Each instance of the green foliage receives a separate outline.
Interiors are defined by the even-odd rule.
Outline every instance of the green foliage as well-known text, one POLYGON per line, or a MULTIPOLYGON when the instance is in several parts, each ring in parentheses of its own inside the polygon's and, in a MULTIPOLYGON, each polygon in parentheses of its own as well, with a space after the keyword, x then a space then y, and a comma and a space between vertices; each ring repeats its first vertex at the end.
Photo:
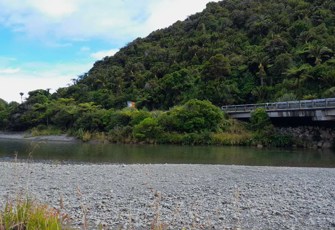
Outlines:
POLYGON ((158 121, 158 120, 154 118, 148 117, 143 120, 138 124, 134 126, 133 133, 134 137, 140 140, 151 140, 159 138, 159 137, 162 133, 162 128, 159 126, 158 121))
POLYGON ((214 131, 218 129, 220 123, 223 118, 223 114, 220 109, 209 102, 209 101, 191 100, 181 106, 177 106, 173 108, 168 112, 161 117, 160 121, 165 129, 173 131, 190 133, 195 132, 214 131))
POLYGON ((333 68, 328 63, 334 63, 335 41, 333 34, 335 17, 333 6, 327 1, 298 1, 284 0, 279 2, 274 0, 251 0, 227 0, 207 5, 203 12, 190 16, 186 21, 176 23, 165 29, 155 31, 145 38, 139 38, 130 43, 113 56, 96 62, 93 68, 83 75, 68 89, 59 91, 57 96, 75 99, 80 102, 93 102, 107 109, 114 108, 121 109, 127 100, 136 101, 140 108, 145 107, 149 109, 168 109, 192 99, 206 99, 218 106, 224 104, 275 101, 285 93, 295 93, 298 100, 309 94, 320 98, 324 91, 333 86, 334 81, 327 76, 332 76, 333 68), (313 87, 316 83, 320 87, 313 87))
POLYGON ((290 135, 276 134, 271 136, 271 146, 278 147, 291 147, 293 144, 293 137, 290 135))
POLYGON ((296 101, 297 99, 296 95, 293 93, 286 93, 284 94, 276 100, 278 100, 278 102, 285 101, 296 101))
POLYGON ((188 133, 184 134, 182 140, 182 144, 189 145, 202 145, 211 144, 211 140, 210 133, 208 132, 203 132, 201 133, 188 133))
POLYGON ((250 144, 251 139, 251 135, 248 132, 244 133, 238 133, 240 134, 234 133, 224 132, 222 133, 216 133, 212 134, 211 139, 212 139, 212 143, 218 145, 234 145, 232 146, 241 145, 246 145, 250 144))
POLYGON ((271 122, 267 113, 265 109, 263 108, 258 108, 251 112, 250 124, 250 128, 255 131, 261 131, 265 129, 270 125, 271 125, 271 122))
POLYGON ((324 97, 328 98, 335 97, 335 87, 330 87, 332 88, 327 89, 323 94, 324 97))
POLYGON ((249 130, 247 130, 247 124, 238 120, 226 118, 221 121, 220 126, 220 130, 217 132, 211 134, 211 139, 213 144, 220 145, 246 145, 250 144, 252 138, 249 130))
POLYGON ((20 200, 16 202, 7 202, 5 206, 3 211, 0 211, 0 229, 31 229, 48 230, 52 230, 65 229, 64 226, 61 214, 56 210, 50 207, 32 201, 28 199, 24 200, 20 200))
POLYGON ((108 131, 108 140, 113 143, 132 143, 133 139, 132 136, 133 130, 131 126, 117 126, 108 131))
POLYGON ((179 133, 175 132, 165 132, 159 137, 158 142, 158 143, 163 144, 183 144, 183 140, 184 134, 179 133))
POLYGON ((36 136, 53 135, 59 135, 63 133, 62 130, 61 130, 57 128, 52 126, 48 126, 41 124, 42 125, 38 125, 38 126, 31 129, 30 132, 32 136, 36 136))
POLYGON ((138 124, 144 120, 145 119, 151 117, 151 113, 147 111, 143 110, 133 110, 131 114, 131 118, 130 125, 133 126, 137 125, 138 124))
POLYGON ((113 129, 117 127, 128 126, 131 121, 131 111, 127 109, 123 109, 125 110, 115 111, 113 111, 109 112, 105 118, 105 125, 107 130, 109 130, 113 129))
POLYGON ((7 127, 8 123, 8 121, 9 111, 7 102, 1 99, 0 100, 0 129, 5 129, 7 127))
POLYGON ((104 128, 103 121, 101 118, 106 114, 106 111, 97 107, 94 106, 86 103, 87 104, 79 104, 80 107, 78 111, 78 116, 76 116, 76 119, 73 125, 73 128, 78 129, 83 129, 89 131, 96 131, 101 130, 104 128))
POLYGON ((250 125, 249 123, 250 129, 254 131, 253 136, 253 140, 255 144, 262 144, 267 145, 271 143, 271 138, 274 134, 274 128, 265 109, 261 108, 258 108, 251 112, 250 125))

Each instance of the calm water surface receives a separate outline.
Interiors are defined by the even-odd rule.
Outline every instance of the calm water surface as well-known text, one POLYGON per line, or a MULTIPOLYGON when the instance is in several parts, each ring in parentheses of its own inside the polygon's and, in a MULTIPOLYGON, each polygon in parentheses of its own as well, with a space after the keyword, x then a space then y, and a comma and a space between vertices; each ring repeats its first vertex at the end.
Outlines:
POLYGON ((293 149, 289 150, 281 149, 259 149, 252 147, 191 146, 158 145, 154 146, 150 145, 135 145, 101 144, 71 143, 55 142, 35 142, 20 140, 10 140, 0 139, 0 159, 5 160, 13 160, 16 153, 19 159, 28 159, 30 152, 33 160, 63 161, 95 163, 126 163, 124 164, 149 163, 202 164, 250 165, 269 166, 286 166, 309 167, 335 167, 335 152, 331 150, 309 150, 293 149))

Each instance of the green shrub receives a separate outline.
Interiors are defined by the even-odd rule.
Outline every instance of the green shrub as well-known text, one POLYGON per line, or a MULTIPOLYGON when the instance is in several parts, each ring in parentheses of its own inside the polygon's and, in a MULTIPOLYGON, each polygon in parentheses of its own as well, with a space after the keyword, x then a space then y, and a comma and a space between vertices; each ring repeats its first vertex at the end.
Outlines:
POLYGON ((251 112, 250 124, 250 128, 255 131, 260 131, 264 129, 266 127, 271 125, 271 122, 269 117, 265 109, 263 108, 258 108, 251 112))
POLYGON ((74 123, 73 127, 76 129, 82 129, 90 131, 99 131, 104 129, 104 125, 101 118, 102 118, 105 112, 104 110, 95 110, 91 111, 88 111, 82 112, 80 116, 78 116, 78 117, 74 123))
POLYGON ((67 106, 60 107, 51 118, 51 121, 53 125, 54 123, 58 127, 67 129, 73 126, 73 125, 76 120, 76 118, 80 115, 77 106, 73 105, 65 105, 67 106))
POLYGON ((113 129, 117 127, 128 126, 131 120, 131 112, 128 110, 121 110, 119 111, 110 111, 104 118, 105 122, 105 126, 108 131, 113 129))
POLYGON ((128 143, 132 142, 132 131, 133 131, 132 127, 128 126, 116 126, 116 127, 108 131, 108 141, 115 143, 128 143))
POLYGON ((264 108, 258 108, 251 112, 250 124, 250 128, 254 131, 252 139, 255 145, 258 144, 266 145, 270 145, 272 141, 271 138, 275 133, 274 127, 271 123, 270 119, 264 108))
POLYGON ((161 144, 182 144, 183 142, 183 140, 184 134, 182 134, 174 132, 165 132, 159 137, 157 142, 161 144))
POLYGON ((134 126, 133 133, 134 137, 140 140, 152 140, 158 138, 162 133, 162 129, 159 125, 157 119, 148 117, 149 118, 146 118, 137 125, 134 126))
POLYGON ((217 107, 212 104, 208 101, 202 101, 193 99, 181 106, 177 106, 173 108, 168 112, 164 114, 160 117, 160 122, 165 129, 169 131, 175 131, 183 133, 189 133, 209 131, 216 131, 218 128, 220 123, 223 118, 223 114, 221 110, 217 107))
POLYGON ((186 133, 183 135, 182 144, 189 145, 206 145, 211 144, 212 139, 211 138, 211 134, 208 132, 203 132, 201 133, 186 133))
POLYGON ((150 112, 142 110, 134 110, 133 112, 132 110, 131 117, 130 125, 133 126, 134 126, 138 124, 145 119, 149 117, 151 117, 151 116, 150 112))
POLYGON ((233 133, 225 132, 223 133, 216 133, 212 134, 211 139, 212 137, 212 142, 213 144, 222 145, 246 145, 250 144, 251 136, 250 134, 246 132, 244 133, 233 133))
POLYGON ((63 133, 60 129, 53 126, 39 125, 38 126, 33 128, 30 130, 30 134, 33 136, 38 136, 55 135, 59 135, 63 133))

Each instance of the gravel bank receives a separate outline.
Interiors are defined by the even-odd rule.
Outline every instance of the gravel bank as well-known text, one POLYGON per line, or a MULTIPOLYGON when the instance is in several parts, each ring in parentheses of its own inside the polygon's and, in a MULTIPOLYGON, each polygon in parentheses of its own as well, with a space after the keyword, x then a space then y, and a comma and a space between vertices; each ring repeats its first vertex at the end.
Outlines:
POLYGON ((14 197, 21 192, 28 193, 35 198, 58 208, 62 199, 65 211, 72 217, 75 224, 81 226, 85 208, 91 229, 96 229, 96 225, 100 223, 104 225, 106 229, 149 229, 152 223, 160 223, 170 227, 167 229, 210 229, 335 229, 335 169, 256 167, 211 165, 62 165, 38 163, 24 163, 0 162, 0 200, 2 204, 10 197, 14 197))
POLYGON ((60 135, 55 135, 37 136, 29 136, 31 135, 24 132, 0 132, 0 139, 9 139, 20 140, 39 141, 49 141, 68 142, 73 142, 78 140, 74 137, 67 136, 66 134, 60 135))

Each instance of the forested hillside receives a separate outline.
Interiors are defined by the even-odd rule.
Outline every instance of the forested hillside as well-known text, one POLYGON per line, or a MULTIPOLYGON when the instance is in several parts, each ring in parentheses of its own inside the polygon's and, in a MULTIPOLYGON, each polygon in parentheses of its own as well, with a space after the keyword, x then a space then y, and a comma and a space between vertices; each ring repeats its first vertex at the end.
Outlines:
MULTIPOLYGON (((74 130, 81 135, 86 131, 100 131, 112 133, 114 139, 118 136, 142 140, 159 136, 158 133, 192 133, 208 135, 212 132, 220 132, 226 130, 229 125, 212 105, 218 106, 229 104, 318 98, 335 96, 335 2, 331 0, 226 0, 216 3, 208 3, 204 11, 188 17, 184 22, 179 21, 167 28, 152 32, 148 37, 135 39, 113 56, 96 62, 87 73, 75 79, 72 86, 58 89, 56 93, 50 94, 48 90, 39 89, 31 92, 22 104, 0 101, 0 129, 24 130, 39 126, 54 127, 64 130, 74 130), (127 101, 133 101, 139 111, 124 110, 127 101), (166 112, 155 112, 155 110, 170 111, 166 112), (215 123, 208 121, 209 116, 215 123), (200 108, 208 108, 206 112, 200 108)), ((178 138, 194 139, 194 137, 179 137, 178 138)))
POLYGON ((122 49, 115 55, 96 62, 93 68, 78 79, 74 85, 66 89, 59 90, 58 97, 70 97, 80 102, 94 102, 106 108, 122 108, 127 100, 135 101, 139 108, 144 107, 151 109, 167 109, 193 98, 209 100, 216 105, 309 98, 328 97, 335 95, 335 61, 334 57, 335 45, 335 2, 330 0, 226 0, 218 3, 209 3, 203 12, 193 15, 183 22, 177 22, 169 28, 156 31, 145 38, 135 40, 122 49))

